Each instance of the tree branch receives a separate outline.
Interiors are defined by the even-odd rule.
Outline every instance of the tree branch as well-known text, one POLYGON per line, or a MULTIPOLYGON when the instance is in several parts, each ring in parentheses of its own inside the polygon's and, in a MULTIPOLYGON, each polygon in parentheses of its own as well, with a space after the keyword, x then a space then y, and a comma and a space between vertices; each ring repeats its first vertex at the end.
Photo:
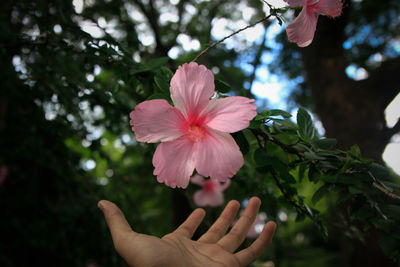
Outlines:
MULTIPOLYGON (((261 135, 264 139, 264 140, 272 142, 276 144, 281 147, 284 151, 288 153, 297 155, 300 158, 304 158, 304 154, 293 147, 285 144, 276 139, 272 138, 271 138, 263 132, 258 130, 252 129, 250 129, 253 134, 257 139, 258 141, 258 136, 256 135, 261 135)), ((260 148, 264 148, 261 145, 260 146, 260 148)), ((261 144, 261 142, 259 142, 257 143, 261 144)))
POLYGON ((313 222, 315 219, 305 207, 300 205, 289 195, 288 194, 283 187, 276 175, 275 170, 271 168, 271 170, 270 172, 275 182, 282 194, 285 199, 292 205, 296 208, 298 212, 304 215, 309 217, 313 222))
POLYGON ((262 19, 257 21, 256 22, 238 30, 223 38, 217 41, 210 45, 194 58, 192 61, 193 62, 197 61, 202 55, 206 53, 212 48, 221 43, 227 39, 239 33, 260 23, 270 18, 272 16, 271 14, 262 19))
POLYGON ((377 183, 375 182, 373 182, 372 185, 380 191, 384 193, 386 195, 394 199, 400 200, 400 196, 397 195, 387 190, 383 187, 377 183))
POLYGON ((258 135, 258 132, 256 130, 252 129, 249 130, 252 132, 256 139, 258 144, 261 149, 263 148, 261 141, 258 135))
POLYGON ((250 77, 249 76, 249 81, 250 85, 248 89, 250 90, 252 86, 255 79, 255 76, 258 65, 260 65, 261 59, 262 54, 265 49, 265 44, 267 37, 267 30, 270 24, 271 24, 270 22, 266 22, 264 35, 263 38, 262 42, 258 48, 257 52, 254 59, 253 64, 252 62, 253 67, 253 71, 250 77))
POLYGON ((156 51, 157 51, 163 56, 165 56, 168 52, 168 51, 164 46, 162 42, 160 37, 159 26, 157 22, 159 16, 157 10, 154 8, 153 1, 149 1, 149 6, 150 4, 149 11, 140 0, 133 0, 133 1, 139 8, 145 16, 154 34, 154 36, 156 43, 156 51))

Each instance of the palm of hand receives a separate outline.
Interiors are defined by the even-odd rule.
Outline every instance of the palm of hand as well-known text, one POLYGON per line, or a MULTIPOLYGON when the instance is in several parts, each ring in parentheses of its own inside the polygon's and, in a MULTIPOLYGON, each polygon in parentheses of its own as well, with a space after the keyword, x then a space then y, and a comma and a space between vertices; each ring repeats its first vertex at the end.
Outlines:
POLYGON ((119 209, 112 202, 100 201, 99 206, 104 213, 108 225, 111 231, 115 247, 117 251, 125 260, 131 266, 206 266, 210 267, 217 266, 246 266, 258 258, 271 242, 275 227, 273 222, 269 223, 265 226, 263 231, 254 243, 249 247, 234 254, 234 252, 243 241, 257 214, 261 201, 257 198, 252 198, 243 214, 228 234, 223 236, 232 222, 239 208, 239 204, 236 200, 230 202, 210 229, 196 241, 191 239, 195 231, 205 216, 204 210, 200 209, 195 210, 187 219, 184 223, 173 232, 161 238, 137 233, 132 230, 119 209))

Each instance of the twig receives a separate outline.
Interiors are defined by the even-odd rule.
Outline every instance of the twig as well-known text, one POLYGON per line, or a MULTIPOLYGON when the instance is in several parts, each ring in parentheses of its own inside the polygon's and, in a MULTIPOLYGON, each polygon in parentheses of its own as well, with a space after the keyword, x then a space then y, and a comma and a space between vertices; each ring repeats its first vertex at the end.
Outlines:
POLYGON ((276 144, 282 148, 285 151, 289 153, 297 155, 300 158, 304 158, 304 154, 293 147, 289 145, 287 145, 283 143, 276 139, 270 138, 269 137, 269 141, 270 141, 276 144))
POLYGON ((372 185, 379 190, 388 196, 394 199, 396 199, 400 200, 400 196, 389 191, 377 183, 375 182, 373 182, 372 185))
POLYGON ((260 148, 263 149, 263 147, 259 138, 257 131, 253 129, 250 129, 250 130, 253 134, 255 137, 260 148))
MULTIPOLYGON (((300 206, 291 196, 290 197, 283 187, 276 175, 275 170, 271 167, 270 172, 275 182, 282 194, 284 198, 288 201, 301 213, 313 219, 313 217, 308 211, 305 207, 300 206)), ((266 149, 266 145, 264 148, 262 145, 260 140, 258 136, 259 132, 254 129, 250 129, 253 134, 257 140, 260 149, 266 149)), ((266 142, 268 137, 264 136, 263 137, 266 142)), ((295 151, 298 152, 294 154, 296 154, 299 152, 295 151)))
POLYGON ((270 172, 275 182, 282 194, 284 198, 288 201, 301 213, 313 219, 313 217, 306 208, 300 205, 290 196, 288 194, 285 190, 277 177, 274 169, 271 169, 270 172))
MULTIPOLYGON (((270 141, 278 145, 279 146, 286 152, 297 155, 300 158, 304 158, 304 154, 293 147, 285 144, 276 139, 270 137, 261 131, 258 131, 254 129, 252 129, 252 133, 256 136, 258 134, 259 134, 263 137, 265 141, 270 141)), ((260 148, 262 148, 261 145, 260 148)))
POLYGON ((217 41, 210 45, 205 49, 198 54, 192 61, 193 62, 197 61, 202 55, 206 53, 212 48, 221 43, 227 39, 237 34, 262 22, 263 22, 271 17, 272 16, 271 14, 259 20, 252 24, 248 25, 245 27, 238 30, 223 38, 217 41))

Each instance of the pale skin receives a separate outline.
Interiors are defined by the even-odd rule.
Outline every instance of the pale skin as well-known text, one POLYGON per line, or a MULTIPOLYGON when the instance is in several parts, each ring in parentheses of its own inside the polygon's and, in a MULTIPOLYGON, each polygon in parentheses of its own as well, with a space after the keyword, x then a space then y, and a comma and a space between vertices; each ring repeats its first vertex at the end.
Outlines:
POLYGON ((250 246, 235 253, 235 251, 243 241, 258 213, 261 202, 259 198, 253 197, 249 202, 244 212, 230 231, 226 233, 240 207, 239 201, 233 200, 229 202, 219 217, 204 235, 197 240, 191 240, 193 235, 205 216, 205 212, 202 208, 194 210, 185 221, 175 231, 160 238, 135 232, 131 229, 122 212, 114 203, 104 200, 99 201, 98 206, 103 213, 107 224, 110 229, 115 248, 128 265, 133 267, 166 266, 205 266, 210 267, 225 266, 233 267, 246 266, 255 261, 271 243, 277 225, 273 222, 268 222, 259 236, 250 246))

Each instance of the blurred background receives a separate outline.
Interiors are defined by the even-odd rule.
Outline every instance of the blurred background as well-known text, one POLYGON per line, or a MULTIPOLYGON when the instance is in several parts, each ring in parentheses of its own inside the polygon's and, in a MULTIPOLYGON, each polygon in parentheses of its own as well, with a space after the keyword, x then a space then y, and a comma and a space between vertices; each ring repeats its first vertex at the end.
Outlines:
MULTIPOLYGON (((222 0, 131 0, 17 1, 3 0, 0 4, 1 71, 0 112, 0 266, 126 266, 114 251, 108 230, 96 205, 98 200, 107 199, 119 204, 135 231, 161 236, 175 228, 195 206, 192 195, 200 188, 192 183, 187 190, 172 189, 156 182, 151 161, 156 145, 137 143, 129 125, 129 114, 137 104, 150 97, 155 98, 169 82, 158 77, 172 77, 178 65, 191 60, 209 44, 269 14, 269 5, 257 0, 228 1, 222 0)), ((357 142, 364 156, 386 164, 395 172, 400 173, 400 2, 396 0, 345 0, 342 16, 333 20, 320 15, 314 41, 309 47, 300 49, 288 41, 284 29, 297 15, 291 10, 232 37, 197 60, 212 70, 216 78, 227 83, 231 89, 224 93, 255 97, 260 109, 280 108, 294 113, 300 105, 311 110, 320 134, 338 139, 338 148, 347 149, 357 142)), ((290 208, 277 200, 278 190, 272 182, 254 180, 254 168, 244 165, 225 192, 225 200, 238 199, 244 206, 251 195, 259 195, 263 202, 262 210, 267 218, 277 220, 278 229, 274 243, 258 262, 258 266, 360 266, 364 255, 356 253, 359 243, 349 241, 343 232, 323 240, 310 221, 296 222, 290 208)), ((208 208, 206 219, 199 232, 205 231, 223 208, 208 208)), ((306 183, 298 185, 303 195, 309 195, 317 189, 306 183)), ((287 6, 284 1, 266 1, 276 8, 287 6)), ((326 211, 329 200, 318 203, 319 210, 326 211)), ((369 253, 377 253, 377 260, 382 255, 372 248, 369 253)), ((251 156, 246 155, 246 162, 251 162, 251 156)))

